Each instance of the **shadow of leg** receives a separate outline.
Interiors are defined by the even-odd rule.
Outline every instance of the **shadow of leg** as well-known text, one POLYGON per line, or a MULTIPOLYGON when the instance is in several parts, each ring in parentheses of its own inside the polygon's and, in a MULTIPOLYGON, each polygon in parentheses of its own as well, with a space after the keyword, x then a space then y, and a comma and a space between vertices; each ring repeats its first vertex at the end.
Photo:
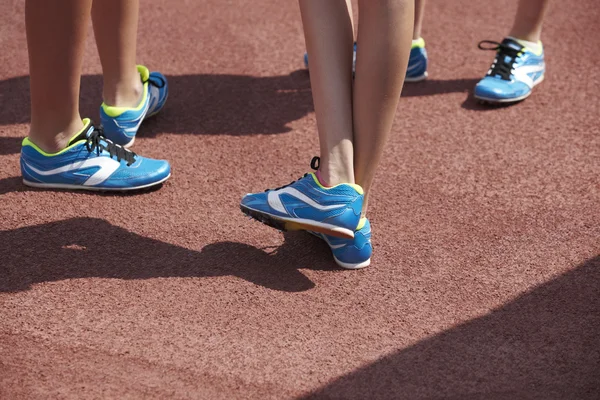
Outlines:
POLYGON ((311 238, 286 239, 282 246, 275 250, 265 251, 246 244, 233 242, 220 242, 207 245, 199 252, 138 235, 99 219, 89 218, 77 218, 63 221, 5 231, 0 231, 0 254, 5 255, 0 268, 0 292, 12 292, 26 290, 38 283, 92 277, 122 279, 150 279, 158 277, 189 277, 194 278, 224 276, 237 276, 254 284, 274 290, 292 292, 307 291, 316 285, 298 269, 305 268, 329 270, 336 267, 322 253, 307 251, 306 240, 311 238))

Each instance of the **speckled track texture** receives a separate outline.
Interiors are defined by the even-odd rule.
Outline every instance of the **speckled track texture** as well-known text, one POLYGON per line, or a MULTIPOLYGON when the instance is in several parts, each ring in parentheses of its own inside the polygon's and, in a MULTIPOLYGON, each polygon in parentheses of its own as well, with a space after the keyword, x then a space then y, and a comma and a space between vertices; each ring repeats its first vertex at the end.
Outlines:
MULTIPOLYGON (((140 154, 172 160, 173 176, 160 190, 127 196, 29 190, 21 182, 18 161, 21 140, 28 132, 29 108, 27 55, 22 0, 0 0, 0 399, 316 399, 590 400, 600 398, 600 95, 600 9, 596 0, 553 1, 543 36, 547 57, 547 78, 524 103, 509 107, 486 109, 472 99, 472 87, 487 70, 494 54, 477 50, 479 39, 500 40, 510 27, 517 1, 429 0, 423 33, 431 61, 429 81, 405 86, 387 153, 375 184, 371 215, 375 250, 372 266, 359 272, 337 269, 325 244, 303 232, 282 233, 244 217, 238 206, 243 194, 285 184, 307 172, 318 145, 309 79, 303 68, 304 39, 296 1, 142 0, 138 61, 169 76, 170 98, 163 112, 143 126, 133 149, 140 154)), ((97 119, 101 92, 101 70, 90 30, 82 84, 82 113, 97 119)))

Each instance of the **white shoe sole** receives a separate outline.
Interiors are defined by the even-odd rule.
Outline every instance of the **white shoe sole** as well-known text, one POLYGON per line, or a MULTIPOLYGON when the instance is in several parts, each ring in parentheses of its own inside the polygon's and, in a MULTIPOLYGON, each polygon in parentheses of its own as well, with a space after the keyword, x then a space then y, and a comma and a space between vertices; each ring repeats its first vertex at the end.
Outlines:
POLYGON ((539 84, 545 79, 543 74, 538 80, 533 83, 532 89, 526 94, 522 96, 516 98, 506 99, 495 99, 474 95, 475 98, 483 102, 494 104, 505 104, 517 102, 521 101, 529 97, 533 93, 533 88, 539 84))
POLYGON ((122 188, 107 188, 88 186, 81 185, 59 184, 33 182, 23 179, 23 183, 28 186, 36 188, 53 189, 81 190, 101 192, 122 192, 145 189, 153 186, 158 185, 166 181, 171 175, 170 173, 168 176, 158 181, 148 184, 134 187, 122 188))
POLYGON ((351 270, 360 269, 364 268, 370 265, 371 261, 370 257, 368 260, 367 260, 363 262, 355 264, 347 263, 342 262, 339 260, 334 256, 333 257, 334 259, 337 264, 342 268, 351 270))
POLYGON ((295 218, 289 218, 278 216, 262 211, 254 209, 244 205, 240 205, 241 211, 245 214, 267 225, 279 230, 286 231, 304 230, 317 232, 336 237, 348 239, 354 239, 354 233, 352 230, 343 228, 330 224, 322 223, 314 220, 295 218))

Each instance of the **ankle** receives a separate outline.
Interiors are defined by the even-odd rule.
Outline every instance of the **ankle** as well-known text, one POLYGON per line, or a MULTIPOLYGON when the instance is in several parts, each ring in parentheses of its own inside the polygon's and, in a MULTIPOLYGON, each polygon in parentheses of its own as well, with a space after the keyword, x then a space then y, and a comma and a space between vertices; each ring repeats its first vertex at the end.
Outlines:
POLYGON ((336 185, 344 183, 348 183, 355 184, 352 168, 336 167, 323 165, 317 172, 317 176, 322 185, 328 187, 336 186, 336 185))
POLYGON ((530 42, 536 44, 540 42, 540 36, 541 38, 540 32, 528 32, 514 31, 514 30, 506 37, 509 37, 518 40, 530 42))
POLYGON ((103 99, 105 104, 114 107, 137 107, 142 99, 144 88, 138 74, 136 77, 128 82, 105 82, 103 92, 103 99))
POLYGON ((80 118, 76 121, 73 121, 67 126, 61 129, 56 130, 40 129, 34 124, 31 125, 28 139, 46 153, 52 154, 60 151, 67 147, 69 141, 72 137, 83 129, 83 123, 80 118))

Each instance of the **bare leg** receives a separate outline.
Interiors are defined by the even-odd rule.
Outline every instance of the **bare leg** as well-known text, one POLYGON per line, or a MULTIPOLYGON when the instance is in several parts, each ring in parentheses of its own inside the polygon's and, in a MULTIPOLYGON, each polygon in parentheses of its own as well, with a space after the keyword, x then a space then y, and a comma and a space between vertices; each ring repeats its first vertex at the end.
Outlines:
POLYGON ((426 0, 415 0, 415 16, 414 21, 413 40, 417 40, 417 39, 421 38, 422 21, 423 21, 426 0))
POLYGON ((26 27, 30 69, 31 115, 30 140, 46 152, 53 153, 65 147, 72 135, 82 129, 83 125, 79 112, 80 77, 87 27, 92 0, 26 0, 26 27))
POLYGON ((104 101, 107 105, 123 107, 134 107, 138 105, 142 96, 143 88, 136 66, 136 50, 139 4, 139 0, 99 0, 94 2, 92 12, 93 23, 96 41, 102 65, 104 82, 103 93, 104 101))
POLYGON ((353 14, 352 0, 346 0, 346 3, 348 8, 348 12, 351 18, 352 25, 353 37, 355 36, 355 25, 354 21, 353 14))
POLYGON ((344 0, 299 0, 307 49, 310 62, 310 77, 320 142, 320 154, 321 158, 320 175, 326 184, 333 185, 341 183, 354 183, 353 154, 352 101, 352 70, 353 42, 352 21, 348 6, 344 0))
POLYGON ((514 23, 509 35, 516 38, 532 42, 538 42, 540 39, 543 21, 547 9, 550 2, 549 0, 520 0, 514 23))
POLYGON ((379 1, 359 0, 360 21, 358 27, 358 48, 353 107, 355 159, 355 173, 356 183, 362 186, 365 191, 363 214, 366 214, 369 192, 389 134, 399 101, 408 62, 413 32, 414 8, 414 0, 385 0, 379 1))

